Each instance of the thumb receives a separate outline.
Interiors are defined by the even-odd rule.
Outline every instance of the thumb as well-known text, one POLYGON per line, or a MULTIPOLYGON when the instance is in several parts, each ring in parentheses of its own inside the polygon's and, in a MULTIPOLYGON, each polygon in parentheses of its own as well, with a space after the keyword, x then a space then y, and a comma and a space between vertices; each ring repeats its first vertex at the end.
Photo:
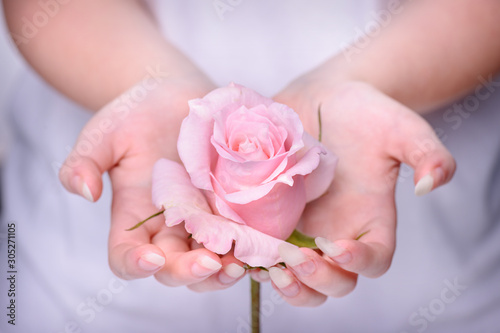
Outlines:
POLYGON ((115 153, 112 143, 111 120, 96 114, 87 124, 80 134, 72 150, 63 164, 59 172, 59 178, 63 185, 69 192, 77 194, 92 202, 96 201, 100 196, 102 192, 102 174, 109 169, 116 163, 115 153), (104 127, 105 122, 108 126, 104 127))
POLYGON ((405 121, 400 123, 399 130, 392 133, 390 141, 393 143, 394 148, 392 157, 408 165, 414 169, 415 195, 420 196, 425 195, 434 189, 449 182, 453 176, 456 168, 456 164, 453 157, 437 136, 434 131, 426 121, 420 115, 414 114, 412 116, 419 118, 418 121, 412 122, 405 121))

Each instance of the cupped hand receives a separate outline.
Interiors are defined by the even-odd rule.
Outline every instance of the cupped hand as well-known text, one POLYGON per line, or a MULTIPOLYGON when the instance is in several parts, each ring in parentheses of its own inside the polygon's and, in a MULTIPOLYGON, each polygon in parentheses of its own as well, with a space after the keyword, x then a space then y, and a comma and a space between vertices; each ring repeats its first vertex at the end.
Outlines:
POLYGON ((149 78, 140 82, 96 113, 83 129, 74 147, 60 171, 60 178, 64 186, 71 192, 79 194, 91 201, 98 200, 102 191, 102 176, 107 170, 111 180, 113 196, 112 207, 112 218, 109 239, 109 265, 117 276, 126 279, 144 278, 153 275, 162 283, 171 286, 186 285, 194 290, 201 291, 225 288, 235 283, 245 273, 241 263, 229 254, 221 258, 188 239, 188 235, 182 227, 167 228, 162 217, 155 218, 134 231, 125 231, 157 211, 151 200, 151 181, 153 165, 160 157, 178 161, 176 146, 181 121, 188 113, 188 100, 202 96, 214 88, 206 78, 194 75, 188 78, 149 78))
POLYGON ((395 191, 400 164, 405 163, 414 168, 415 193, 422 195, 450 181, 455 169, 455 162, 429 125, 421 116, 367 84, 359 82, 347 82, 318 87, 304 80, 298 80, 275 97, 276 101, 289 105, 299 113, 307 132, 319 136, 318 107, 321 115, 321 134, 323 144, 339 157, 335 178, 327 194, 307 205, 302 217, 301 230, 307 234, 320 237, 315 240, 323 254, 304 248, 298 248, 288 244, 280 246, 280 254, 287 264, 288 269, 271 268, 270 274, 275 286, 290 304, 302 306, 315 306, 325 301, 327 296, 340 297, 353 290, 359 274, 369 277, 378 277, 387 271, 391 263, 395 247, 396 216, 395 201, 395 191))

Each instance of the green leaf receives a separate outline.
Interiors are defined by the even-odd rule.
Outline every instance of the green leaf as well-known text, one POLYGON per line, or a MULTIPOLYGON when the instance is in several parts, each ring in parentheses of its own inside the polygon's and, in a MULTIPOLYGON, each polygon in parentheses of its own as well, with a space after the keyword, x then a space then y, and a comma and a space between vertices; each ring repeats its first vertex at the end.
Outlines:
POLYGON ((149 220, 163 213, 166 210, 162 210, 154 214, 142 221, 138 223, 132 227, 128 229, 126 229, 126 231, 130 231, 136 229, 142 225, 149 220))
POLYGON ((313 249, 317 249, 318 248, 315 242, 315 238, 306 235, 295 229, 288 239, 286 241, 297 246, 301 247, 305 247, 313 249))

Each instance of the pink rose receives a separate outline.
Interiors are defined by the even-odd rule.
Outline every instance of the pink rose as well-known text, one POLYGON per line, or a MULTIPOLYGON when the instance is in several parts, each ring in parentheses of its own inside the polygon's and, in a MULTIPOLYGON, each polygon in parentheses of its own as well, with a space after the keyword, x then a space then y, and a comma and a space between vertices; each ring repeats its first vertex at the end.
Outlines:
POLYGON ((253 266, 269 267, 280 261, 277 246, 291 234, 296 227, 306 203, 317 198, 327 190, 333 179, 336 157, 304 131, 298 115, 291 109, 242 86, 232 84, 227 87, 216 89, 203 98, 189 101, 190 112, 182 124, 178 141, 178 151, 185 168, 173 161, 159 160, 155 166, 153 177, 153 200, 159 208, 164 207, 167 226, 172 226, 185 221, 185 229, 191 233, 196 241, 215 253, 227 253, 234 243, 234 254, 236 258, 253 266))

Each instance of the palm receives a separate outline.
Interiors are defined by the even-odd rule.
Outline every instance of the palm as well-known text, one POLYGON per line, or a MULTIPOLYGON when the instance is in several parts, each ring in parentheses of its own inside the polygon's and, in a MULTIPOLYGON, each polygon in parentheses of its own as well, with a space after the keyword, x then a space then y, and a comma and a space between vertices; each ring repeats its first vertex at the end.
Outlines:
POLYGON ((342 239, 353 240, 362 235, 362 242, 376 246, 379 251, 384 252, 382 256, 386 261, 378 264, 375 270, 364 273, 368 275, 379 275, 388 268, 393 251, 396 221, 394 193, 399 165, 395 152, 398 133, 394 133, 403 117, 412 118, 413 131, 429 131, 428 127, 422 119, 376 91, 364 85, 355 86, 340 91, 322 103, 322 140, 325 145, 339 156, 339 162, 334 181, 327 195, 308 205, 303 216, 303 228, 306 233, 326 237, 334 241, 342 239))
POLYGON ((307 205, 301 220, 301 228, 305 233, 326 238, 347 251, 352 258, 344 261, 330 260, 323 262, 314 253, 304 250, 307 255, 313 259, 318 267, 318 277, 297 277, 304 285, 300 297, 288 300, 294 305, 317 304, 317 293, 335 296, 340 296, 354 288, 357 273, 372 277, 380 276, 389 268, 395 247, 396 213, 394 195, 400 162, 407 163, 415 169, 415 179, 419 180, 427 174, 432 174, 436 180, 435 186, 443 184, 451 178, 454 170, 453 158, 442 145, 430 126, 420 116, 368 85, 354 82, 339 84, 317 93, 311 89, 312 85, 304 85, 297 81, 277 96, 275 100, 289 105, 299 113, 307 131, 314 136, 319 134, 318 109, 320 105, 322 142, 340 158, 334 180, 327 194, 307 205), (306 295, 316 295, 316 301, 308 301, 306 295), (335 285, 328 281, 337 281, 335 285))
MULTIPOLYGON (((111 269, 121 278, 139 278, 155 274, 156 278, 167 285, 188 285, 197 290, 207 290, 227 287, 208 277, 216 271, 213 267, 221 262, 226 264, 236 260, 229 255, 221 258, 205 249, 192 250, 190 241, 184 228, 166 228, 162 218, 152 220, 140 228, 133 231, 125 230, 159 210, 152 205, 151 192, 151 179, 153 166, 158 159, 163 158, 178 160, 176 145, 180 124, 188 111, 187 100, 202 96, 213 88, 212 84, 203 80, 193 81, 168 79, 154 89, 148 91, 147 95, 132 107, 124 110, 123 103, 112 102, 96 114, 86 126, 82 133, 98 130, 105 123, 112 123, 112 130, 103 135, 102 143, 93 147, 89 155, 78 155, 78 144, 85 140, 84 135, 80 136, 77 146, 68 160, 75 159, 80 161, 77 165, 72 167, 67 163, 61 170, 61 180, 72 191, 74 187, 72 180, 77 176, 84 180, 90 189, 94 200, 98 199, 102 189, 101 173, 109 171, 113 193, 112 216, 109 241, 109 256, 111 269), (192 268, 201 257, 206 262, 206 257, 210 257, 212 269, 197 266, 195 275, 192 268), (149 254, 154 254, 157 265, 151 262, 149 254)), ((118 101, 126 99, 140 84, 121 96, 118 101)))

